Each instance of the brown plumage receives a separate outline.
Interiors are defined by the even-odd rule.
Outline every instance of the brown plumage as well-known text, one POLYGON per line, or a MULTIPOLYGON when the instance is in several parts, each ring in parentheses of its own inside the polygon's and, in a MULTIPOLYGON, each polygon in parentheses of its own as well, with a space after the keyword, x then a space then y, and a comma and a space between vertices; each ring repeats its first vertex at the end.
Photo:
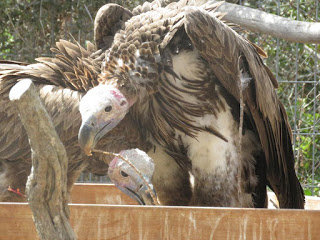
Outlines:
MULTIPOLYGON (((9 186, 14 189, 19 189, 24 194, 26 180, 30 171, 31 163, 30 149, 26 133, 21 123, 16 110, 9 100, 8 95, 11 88, 19 79, 26 78, 31 78, 39 91, 40 97, 53 121, 55 127, 60 138, 65 145, 69 160, 68 173, 68 189, 70 190, 80 173, 85 169, 98 174, 106 174, 108 165, 103 160, 110 160, 107 156, 99 154, 89 157, 82 154, 78 144, 77 136, 81 121, 81 117, 79 113, 78 106, 80 99, 87 90, 98 84, 96 80, 100 71, 101 61, 104 56, 101 51, 97 51, 93 44, 89 43, 87 49, 82 48, 81 46, 67 41, 62 40, 57 43, 56 47, 51 50, 57 54, 54 58, 41 58, 37 59, 39 63, 33 64, 28 64, 10 61, 1 61, 0 64, 0 144, 0 201, 23 201, 25 199, 19 195, 8 191, 9 186)), ((118 152, 123 149, 135 147, 145 148, 145 144, 141 140, 140 134, 137 130, 135 124, 128 115, 124 120, 123 124, 115 129, 112 133, 104 138, 99 144, 99 148, 104 150, 118 152)))
POLYGON ((106 4, 100 8, 96 15, 95 19, 94 28, 94 37, 96 46, 100 49, 106 49, 110 47, 113 41, 114 36, 116 32, 120 29, 125 22, 132 17, 132 12, 116 4, 106 4))
POLYGON ((107 49, 111 46, 113 42, 114 36, 122 27, 127 20, 134 16, 168 5, 172 1, 164 0, 155 0, 151 2, 145 2, 141 5, 137 6, 131 11, 123 7, 116 4, 110 3, 103 6, 99 9, 96 15, 94 23, 94 35, 95 43, 98 49, 107 49))
MULTIPOLYGON (((282 208, 304 208, 304 194, 294 170, 294 161, 291 142, 291 131, 285 111, 276 94, 275 89, 277 83, 271 72, 264 64, 259 54, 263 55, 263 51, 239 35, 235 31, 219 20, 224 14, 213 12, 219 4, 208 4, 190 7, 187 4, 195 5, 193 1, 180 1, 133 17, 125 23, 124 27, 115 35, 113 44, 107 52, 98 86, 89 91, 80 103, 83 123, 79 133, 81 146, 88 150, 95 145, 97 140, 118 124, 126 113, 132 115, 141 130, 154 147, 148 154, 152 154, 156 164, 156 171, 165 172, 158 167, 163 165, 163 159, 173 159, 180 165, 183 172, 188 171, 194 178, 193 194, 190 205, 201 205, 248 207, 266 207, 266 185, 276 193, 282 208), (99 127, 87 131, 89 124, 93 125, 99 120, 99 127)), ((178 171, 174 168, 164 173, 178 185, 186 184, 187 193, 191 187, 187 175, 173 177, 178 171)), ((162 178, 156 173, 155 188, 158 193, 157 181, 162 178)), ((168 185, 174 183, 169 181, 160 186, 168 185)))
MULTIPOLYGON (((96 75, 100 72, 101 61, 104 57, 103 51, 110 47, 115 33, 119 30, 127 17, 131 15, 128 11, 117 5, 108 4, 96 15, 94 31, 95 39, 98 52, 93 45, 89 43, 87 51, 78 45, 63 40, 58 43, 56 48, 52 49, 57 54, 55 58, 39 58, 40 64, 32 64, 2 60, 0 64, 0 93, 1 111, 0 140, 1 144, 0 151, 0 201, 25 201, 24 197, 8 191, 9 186, 13 189, 20 189, 20 193, 24 193, 26 180, 30 170, 31 164, 29 146, 27 142, 27 137, 18 117, 7 98, 10 88, 21 78, 27 77, 32 78, 37 87, 43 91, 42 98, 55 122, 57 131, 67 149, 69 159, 68 180, 68 191, 83 169, 98 174, 105 174, 108 166, 102 160, 111 160, 107 157, 94 153, 92 157, 85 157, 79 150, 75 132, 79 127, 80 117, 76 109, 80 98, 87 89, 98 84, 96 75), (110 23, 101 27, 100 23, 106 22, 110 23), (71 105, 72 111, 66 105, 71 105), (49 86, 53 86, 51 91, 49 86), (1 107, 6 106, 6 110, 1 107)), ((137 130, 136 123, 131 120, 131 116, 126 116, 118 128, 120 132, 116 130, 100 141, 97 147, 104 150, 117 151, 133 147, 138 147, 147 151, 150 147, 140 135, 144 133, 137 130)), ((186 184, 180 183, 162 186, 159 180, 158 191, 163 204, 178 205, 186 204, 190 191, 186 184), (187 189, 185 194, 175 194, 177 189, 187 189)), ((161 6, 165 1, 157 0, 151 3, 144 3, 142 7, 139 6, 133 10, 133 16, 161 6)), ((182 171, 169 159, 169 166, 176 169, 177 176, 188 176, 187 171, 182 171)), ((166 171, 165 167, 159 169, 166 171)))

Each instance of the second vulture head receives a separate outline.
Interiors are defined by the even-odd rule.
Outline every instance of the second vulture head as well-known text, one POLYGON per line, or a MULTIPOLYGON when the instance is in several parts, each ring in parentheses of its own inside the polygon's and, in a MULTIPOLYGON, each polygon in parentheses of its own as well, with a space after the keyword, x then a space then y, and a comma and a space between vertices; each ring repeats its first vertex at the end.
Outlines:
POLYGON ((138 149, 133 149, 129 150, 125 150, 120 152, 121 157, 116 157, 110 162, 108 170, 108 175, 110 179, 115 185, 119 189, 126 194, 135 200, 141 205, 155 205, 157 200, 156 197, 156 193, 151 182, 154 171, 154 164, 152 159, 144 152, 138 149))

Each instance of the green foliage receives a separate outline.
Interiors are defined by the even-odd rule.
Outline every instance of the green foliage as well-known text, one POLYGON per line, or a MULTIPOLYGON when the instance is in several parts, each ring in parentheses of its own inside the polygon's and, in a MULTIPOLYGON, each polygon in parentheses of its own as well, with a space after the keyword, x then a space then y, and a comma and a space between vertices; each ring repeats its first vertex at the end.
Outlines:
MULTIPOLYGON (((36 57, 42 56, 51 55, 50 49, 60 38, 70 40, 74 38, 84 45, 87 40, 93 41, 93 22, 95 15, 99 8, 109 2, 105 0, 40 0, 36 1, 26 0, 2 0, 0 3, 0 14, 2 23, 0 26, 0 56, 4 59, 15 59, 21 61, 33 62, 36 57)), ((144 1, 134 0, 127 1, 121 0, 110 1, 111 2, 118 3, 130 9, 144 1)))

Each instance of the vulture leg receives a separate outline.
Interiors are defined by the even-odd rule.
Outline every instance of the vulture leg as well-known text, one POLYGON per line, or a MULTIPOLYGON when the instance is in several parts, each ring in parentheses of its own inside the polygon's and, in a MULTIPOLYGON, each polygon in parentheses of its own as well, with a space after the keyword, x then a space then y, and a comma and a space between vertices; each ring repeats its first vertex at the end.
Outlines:
MULTIPOLYGON (((205 175, 198 171, 193 171, 195 179, 194 186, 194 190, 192 200, 190 204, 192 206, 210 206, 221 207, 234 206, 232 198, 226 197, 232 195, 237 191, 235 187, 231 186, 227 183, 225 178, 219 178, 219 176, 210 174, 205 175)), ((235 176, 233 173, 233 179, 235 176)))
MULTIPOLYGON (((26 186, 27 179, 30 173, 31 166, 31 162, 26 162, 20 159, 13 161, 0 160, 0 202, 26 202, 25 194, 26 186), (18 188, 21 194, 9 191, 9 187, 17 192, 18 188)), ((69 164, 68 168, 67 183, 67 189, 69 195, 74 183, 79 177, 82 171, 87 167, 87 163, 85 161, 81 161, 81 162, 73 164, 69 164)))
POLYGON ((20 194, 25 194, 26 183, 29 173, 30 175, 31 164, 18 159, 19 160, 13 161, 0 160, 0 202, 22 202, 27 201, 25 197, 17 193, 8 190, 9 187, 14 190, 19 189, 20 194))
POLYGON ((161 205, 179 205, 184 206, 189 205, 192 193, 191 189, 190 180, 190 176, 187 170, 180 167, 173 158, 166 154, 161 146, 158 146, 147 153, 154 160, 155 166, 155 171, 152 180, 155 189, 159 200, 161 205))
MULTIPOLYGON (((205 134, 199 135, 199 139, 205 137, 210 140, 211 149, 200 147, 202 148, 190 148, 192 154, 194 154, 192 158, 192 173, 194 177, 194 188, 192 200, 190 205, 199 206, 237 207, 254 207, 253 195, 257 190, 258 178, 255 173, 256 169, 257 158, 261 153, 261 146, 257 142, 256 137, 252 131, 246 130, 242 137, 242 149, 240 157, 238 151, 238 141, 234 141, 231 145, 227 144, 216 137, 205 134)), ((234 128, 234 135, 237 136, 238 134, 237 128, 234 128)), ((258 193, 263 192, 263 184, 258 193)), ((229 142, 233 142, 229 136, 229 142)), ((265 190, 265 180, 264 183, 264 188, 265 190)))
POLYGON ((267 183, 265 168, 266 170, 266 164, 265 158, 263 153, 261 153, 256 159, 255 171, 257 178, 257 185, 254 192, 252 196, 253 197, 254 207, 257 208, 268 208, 268 201, 267 190, 266 185, 268 185, 268 181, 267 183))

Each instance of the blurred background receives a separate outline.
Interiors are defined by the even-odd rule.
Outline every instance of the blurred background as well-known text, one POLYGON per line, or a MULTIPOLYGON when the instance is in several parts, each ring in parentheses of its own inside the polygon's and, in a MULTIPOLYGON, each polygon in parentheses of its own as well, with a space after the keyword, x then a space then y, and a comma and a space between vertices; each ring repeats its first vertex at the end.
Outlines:
MULTIPOLYGON (((278 93, 287 111, 293 133, 293 144, 296 162, 296 169, 300 180, 307 195, 320 195, 320 60, 320 46, 316 44, 305 44, 290 42, 261 33, 245 31, 243 35, 264 49, 269 56, 265 61, 276 77, 279 83, 278 93)), ((88 40, 93 42, 93 23, 96 12, 104 4, 114 2, 130 9, 146 1, 138 0, 119 0, 113 1, 97 0, 0 0, 0 59, 16 60, 33 63, 35 58, 42 56, 52 56, 50 49, 59 39, 76 40, 85 46, 88 40)), ((319 0, 291 0, 287 1, 273 0, 229 0, 228 2, 246 6, 291 19, 309 22, 319 22, 319 0)), ((107 177, 99 177, 85 172, 78 181, 85 182, 107 182, 107 177)))

